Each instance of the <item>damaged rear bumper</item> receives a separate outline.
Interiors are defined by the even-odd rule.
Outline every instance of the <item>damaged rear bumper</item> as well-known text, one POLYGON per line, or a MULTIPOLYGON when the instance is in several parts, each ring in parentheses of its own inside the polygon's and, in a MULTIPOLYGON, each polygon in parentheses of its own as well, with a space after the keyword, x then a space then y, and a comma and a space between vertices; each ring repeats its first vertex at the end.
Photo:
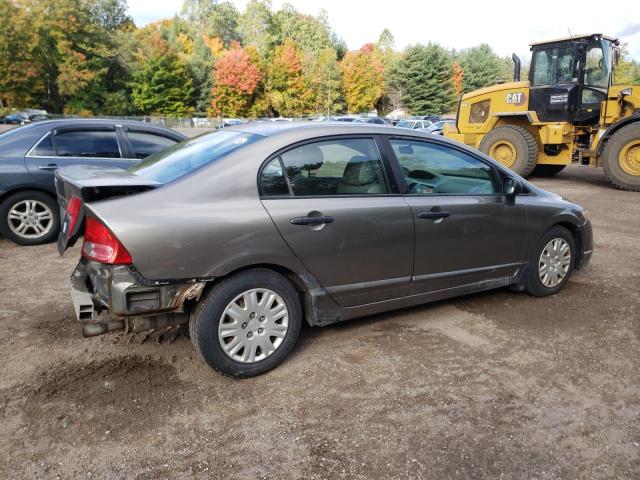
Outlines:
POLYGON ((189 314, 185 301, 190 300, 198 300, 206 283, 202 281, 168 282, 150 282, 143 278, 131 267, 123 265, 107 265, 82 259, 77 266, 70 279, 71 295, 77 319, 84 324, 83 329, 84 336, 96 336, 111 331, 124 329, 136 332, 164 327, 188 322, 189 314), (108 318, 102 313, 109 313, 108 318))

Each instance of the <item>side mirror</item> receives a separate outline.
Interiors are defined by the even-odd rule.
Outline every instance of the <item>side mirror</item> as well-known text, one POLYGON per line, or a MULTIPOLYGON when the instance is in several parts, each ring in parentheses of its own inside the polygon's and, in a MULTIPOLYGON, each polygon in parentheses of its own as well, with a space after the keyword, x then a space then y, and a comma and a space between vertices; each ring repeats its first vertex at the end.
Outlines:
POLYGON ((522 192, 522 185, 515 179, 511 177, 506 177, 503 183, 503 192, 506 197, 514 197, 518 195, 518 194, 522 192))

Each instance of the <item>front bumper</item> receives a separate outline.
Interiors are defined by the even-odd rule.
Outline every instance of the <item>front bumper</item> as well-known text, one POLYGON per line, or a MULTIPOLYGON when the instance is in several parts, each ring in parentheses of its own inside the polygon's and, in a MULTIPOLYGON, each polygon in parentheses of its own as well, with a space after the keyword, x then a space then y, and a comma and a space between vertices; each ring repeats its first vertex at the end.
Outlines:
MULTIPOLYGON (((127 327, 131 318, 133 325, 138 325, 135 331, 145 330, 144 325, 152 325, 148 328, 156 328, 159 318, 161 323, 185 323, 188 319, 188 312, 185 305, 186 300, 198 300, 206 283, 196 281, 175 283, 171 282, 149 282, 127 265, 107 265, 81 259, 70 279, 71 295, 77 319, 81 322, 103 324, 100 333, 127 327), (153 318, 152 322, 139 320, 141 318, 153 318), (109 313, 109 320, 104 320, 103 313, 109 313)), ((99 331, 95 329, 89 331, 99 331)))

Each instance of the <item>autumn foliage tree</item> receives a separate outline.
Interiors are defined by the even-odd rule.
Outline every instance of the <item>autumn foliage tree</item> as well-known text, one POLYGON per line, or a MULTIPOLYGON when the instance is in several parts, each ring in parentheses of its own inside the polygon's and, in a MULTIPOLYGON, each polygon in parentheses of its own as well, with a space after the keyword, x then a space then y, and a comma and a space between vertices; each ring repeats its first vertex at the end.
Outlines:
POLYGON ((384 66, 373 44, 366 44, 360 50, 347 52, 340 65, 344 95, 349 111, 357 113, 372 110, 384 93, 384 66))
POLYGON ((211 102, 210 113, 215 116, 237 117, 247 115, 251 108, 258 87, 262 78, 259 66, 256 62, 252 60, 246 48, 242 48, 239 43, 234 42, 229 50, 225 51, 215 63, 213 74, 214 85, 211 92, 212 97, 211 102))
POLYGON ((269 69, 267 97, 271 108, 275 114, 282 116, 294 116, 308 112, 312 99, 312 93, 303 72, 299 56, 292 39, 286 39, 283 45, 276 48, 273 62, 269 69))
POLYGON ((463 92, 464 70, 458 61, 454 61, 452 66, 453 74, 452 79, 456 96, 459 97, 461 96, 463 92))

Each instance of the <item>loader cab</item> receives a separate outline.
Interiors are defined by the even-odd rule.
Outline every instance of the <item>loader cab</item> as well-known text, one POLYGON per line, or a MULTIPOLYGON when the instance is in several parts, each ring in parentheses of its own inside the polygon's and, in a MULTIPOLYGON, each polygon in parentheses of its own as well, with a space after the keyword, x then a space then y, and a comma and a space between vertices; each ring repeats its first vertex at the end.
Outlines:
POLYGON ((598 123, 601 103, 607 96, 607 92, 612 80, 613 66, 618 40, 598 34, 586 35, 533 44, 531 45, 532 57, 529 75, 530 85, 529 109, 536 111, 540 120, 546 122, 568 122, 575 125, 592 125, 598 123))

